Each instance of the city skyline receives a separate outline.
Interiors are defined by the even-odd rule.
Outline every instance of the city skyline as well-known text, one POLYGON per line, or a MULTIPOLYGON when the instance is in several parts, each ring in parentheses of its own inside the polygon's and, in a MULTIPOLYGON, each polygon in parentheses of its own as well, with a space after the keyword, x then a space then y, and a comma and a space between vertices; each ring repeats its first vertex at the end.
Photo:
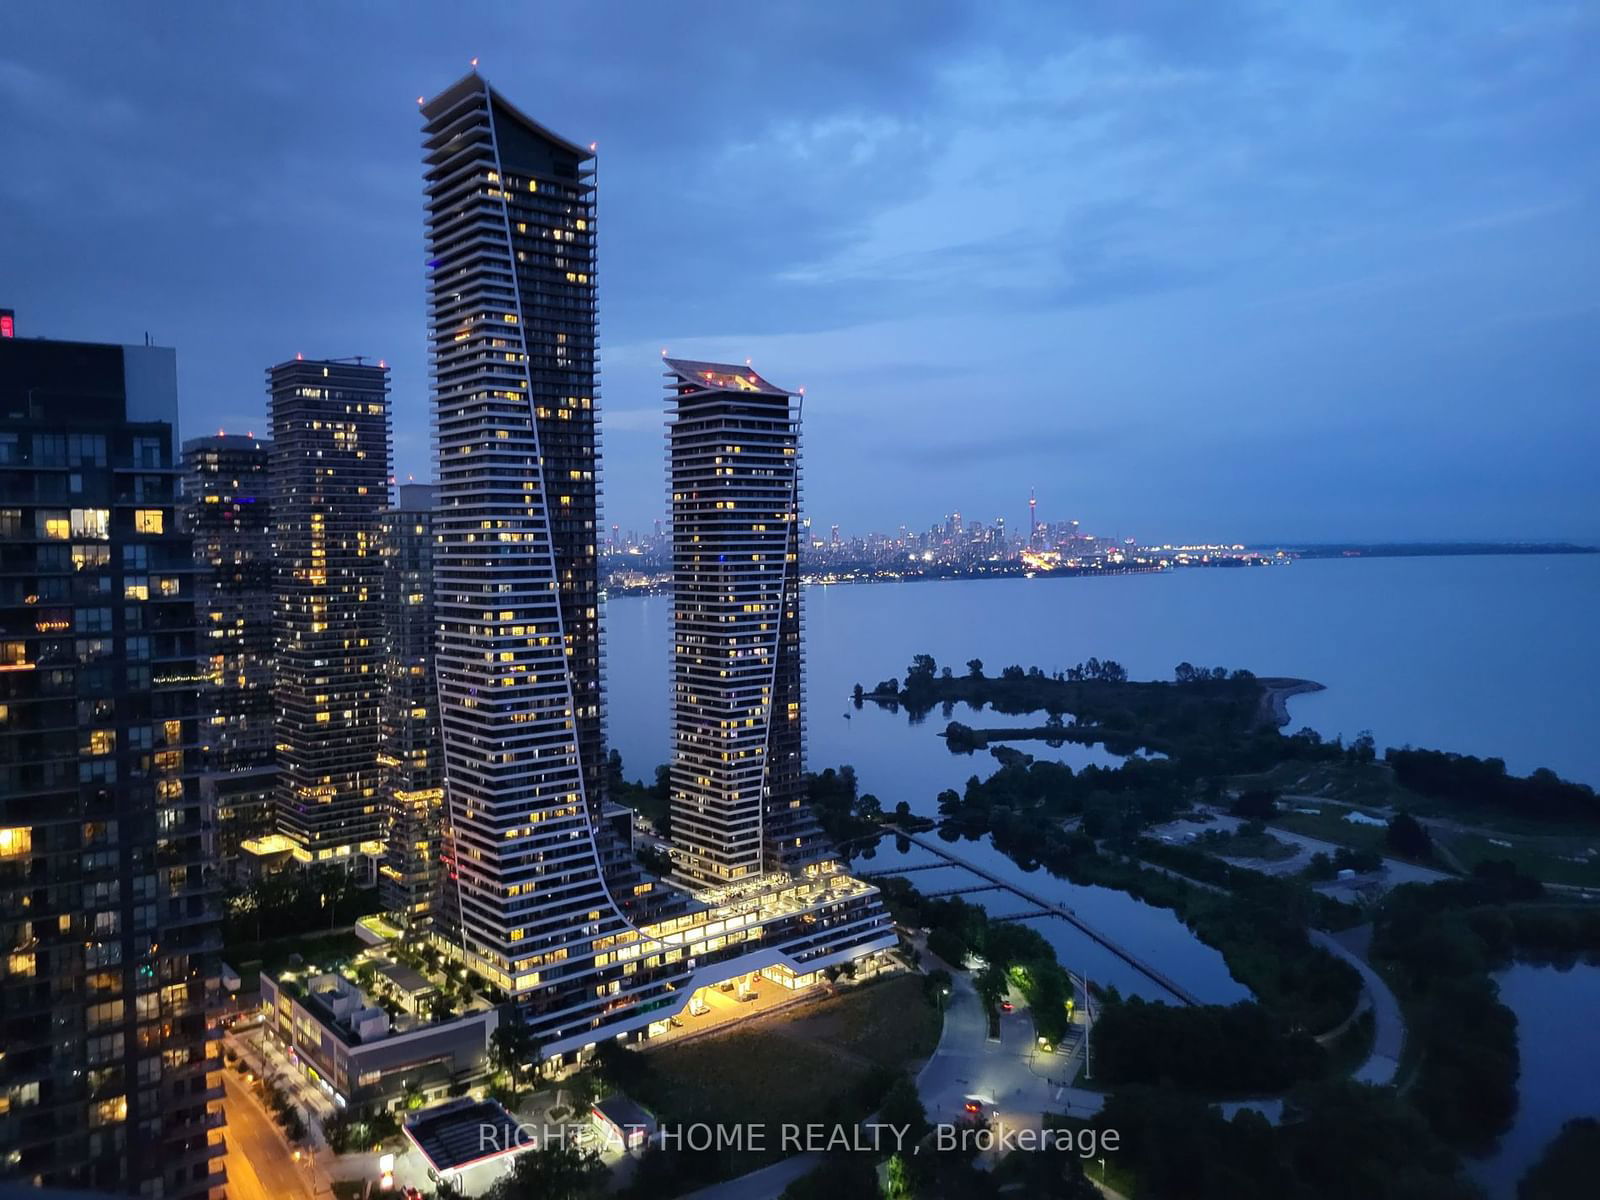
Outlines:
POLYGON ((321 5, 281 15, 177 0, 142 13, 0 15, 0 834, 0 1185, 168 1200, 598 1200, 599 1196, 1128 1197, 1565 1198, 1600 1170, 1600 1036, 1600 769, 1592 733, 1600 547, 1593 338, 1600 11, 1496 0, 1351 16, 1333 6, 941 0, 848 8, 596 3, 570 10, 321 5))
POLYGON ((398 477, 427 478, 426 371, 415 333, 424 326, 412 184, 395 167, 411 138, 401 114, 429 79, 463 70, 473 54, 575 136, 596 141, 610 188, 602 343, 609 400, 601 419, 614 476, 605 522, 646 527, 658 514, 657 355, 741 362, 808 388, 817 488, 842 499, 819 519, 882 529, 903 522, 939 476, 971 511, 1025 525, 1017 475, 1128 532, 1186 540, 1595 539, 1600 502, 1584 462, 1594 431, 1581 389, 1596 364, 1583 332, 1592 301, 1592 202, 1567 134, 1595 110, 1595 85, 1574 75, 1593 23, 1539 5, 1512 30, 1494 5, 1436 24, 1425 12, 1359 30, 1325 17, 1219 12, 1214 21, 978 9, 950 5, 925 21, 879 12, 843 47, 772 14, 744 14, 744 36, 837 85, 770 104, 726 104, 735 80, 661 79, 660 47, 691 47, 713 21, 629 12, 610 46, 574 43, 558 28, 518 61, 497 61, 492 46, 514 42, 524 19, 496 12, 464 29, 428 13, 402 34, 335 10, 292 32, 308 73, 296 89, 231 61, 245 40, 269 50, 285 32, 236 13, 194 29, 170 13, 150 24, 108 12, 88 32, 45 15, 5 34, 0 86, 19 115, 0 136, 19 169, 2 185, 18 233, 7 297, 22 336, 107 337, 182 345, 183 435, 262 428, 254 365, 291 353, 384 356, 394 367, 398 477), (37 182, 72 172, 61 153, 106 163, 113 220, 85 223, 37 182), (682 161, 758 183, 749 204, 657 186, 682 161), (1516 84, 1475 91, 1481 62, 1524 67, 1516 84), (1263 88, 1284 101, 1272 111, 1316 113, 1316 137, 1253 102, 1263 88), (69 262, 44 252, 70 230, 85 252, 69 262), (149 187, 196 178, 157 210, 149 187), (695 273, 723 283, 686 296, 677 281, 695 273), (847 191, 857 202, 844 219, 824 197, 847 191), (176 51, 185 65, 176 75, 146 69, 176 51), (88 279, 95 262, 115 267, 108 285, 88 279))

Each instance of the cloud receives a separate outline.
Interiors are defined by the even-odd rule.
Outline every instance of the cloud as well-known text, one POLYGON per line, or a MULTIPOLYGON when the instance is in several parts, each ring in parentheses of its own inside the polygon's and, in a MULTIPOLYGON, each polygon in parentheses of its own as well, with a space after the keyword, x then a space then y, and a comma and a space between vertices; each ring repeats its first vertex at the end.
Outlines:
POLYGON ((6 6, 0 13, 3 301, 43 334, 136 342, 146 329, 178 347, 184 409, 192 424, 265 425, 261 369, 296 352, 385 356, 394 368, 398 473, 426 475, 429 446, 417 94, 438 90, 479 54, 490 80, 551 128, 598 145, 608 507, 623 523, 645 524, 660 511, 660 351, 755 361, 771 378, 806 387, 808 505, 817 520, 893 528, 954 507, 1024 516, 1012 462, 1052 462, 1060 504, 1134 528, 1199 518, 1239 538, 1287 516, 1329 537, 1405 535, 1403 508, 1384 519, 1364 499, 1392 487, 1393 462, 1433 464, 1440 427, 1464 430, 1454 453, 1496 464, 1496 502, 1472 479, 1424 469, 1475 537, 1547 521, 1550 534, 1599 534, 1600 491, 1569 448, 1597 440, 1589 384, 1600 364, 1575 329, 1596 301, 1599 166, 1589 148, 1600 111, 1600 13, 1556 0, 1431 2, 1365 12, 1330 4, 932 0, 916 5, 706 3, 685 9, 611 1, 570 22, 524 6, 483 6, 470 23, 432 4, 396 2, 378 23, 360 6, 217 7, 188 0, 146 9, 6 6), (1260 503, 1262 464, 1317 480, 1316 493, 1267 514, 1260 503), (1362 448, 1377 430, 1395 457, 1377 461, 1362 448), (1511 426, 1523 450, 1500 459, 1511 426))

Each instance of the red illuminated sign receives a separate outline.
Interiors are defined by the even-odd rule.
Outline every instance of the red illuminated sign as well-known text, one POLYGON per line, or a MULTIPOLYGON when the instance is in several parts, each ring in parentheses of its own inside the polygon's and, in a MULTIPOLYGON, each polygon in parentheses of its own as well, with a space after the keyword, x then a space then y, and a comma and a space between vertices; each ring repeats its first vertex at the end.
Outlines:
POLYGON ((0 310, 0 338, 14 338, 15 334, 14 314, 9 310, 0 310))

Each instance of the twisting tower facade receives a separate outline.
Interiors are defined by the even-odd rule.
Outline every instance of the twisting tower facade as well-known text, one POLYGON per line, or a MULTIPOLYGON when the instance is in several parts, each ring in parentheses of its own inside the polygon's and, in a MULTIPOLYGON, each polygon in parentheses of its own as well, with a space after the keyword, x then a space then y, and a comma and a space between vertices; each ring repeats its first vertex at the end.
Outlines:
POLYGON ((673 559, 673 691, 672 826, 677 869, 694 881, 725 885, 764 872, 811 867, 830 856, 804 798, 799 512, 801 495, 799 394, 772 385, 749 367, 665 358, 672 417, 667 431, 673 559))
POLYGON ((423 103, 431 351, 438 490, 433 519, 436 667, 448 827, 436 942, 513 998, 546 1058, 579 1052, 607 1037, 660 1032, 696 989, 736 975, 762 972, 785 986, 805 986, 829 965, 883 950, 895 941, 874 889, 837 873, 758 880, 759 887, 684 899, 670 915, 638 929, 625 919, 607 889, 596 838, 605 801, 597 531, 599 488, 594 154, 532 122, 474 73, 423 103))

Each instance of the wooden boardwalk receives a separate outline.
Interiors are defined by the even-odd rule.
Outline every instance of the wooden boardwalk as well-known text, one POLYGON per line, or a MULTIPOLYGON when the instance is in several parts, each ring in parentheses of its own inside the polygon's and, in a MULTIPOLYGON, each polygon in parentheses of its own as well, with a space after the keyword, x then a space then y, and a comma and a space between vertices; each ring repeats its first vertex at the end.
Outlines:
MULTIPOLYGON (((986 881, 989 886, 1009 892, 1038 907, 1042 913, 1060 917, 1185 1004, 1198 1005, 1202 1003, 1196 996, 1164 974, 1086 922, 1071 910, 1021 887, 955 854, 938 842, 889 826, 888 831, 902 837, 945 860, 947 864, 958 866, 986 881)), ((885 875, 903 873, 908 870, 929 869, 933 864, 901 868, 891 868, 875 873, 885 875)), ((1017 919, 1038 914, 1012 914, 1007 919, 1017 919)), ((859 872, 861 877, 871 877, 875 872, 859 872)))

